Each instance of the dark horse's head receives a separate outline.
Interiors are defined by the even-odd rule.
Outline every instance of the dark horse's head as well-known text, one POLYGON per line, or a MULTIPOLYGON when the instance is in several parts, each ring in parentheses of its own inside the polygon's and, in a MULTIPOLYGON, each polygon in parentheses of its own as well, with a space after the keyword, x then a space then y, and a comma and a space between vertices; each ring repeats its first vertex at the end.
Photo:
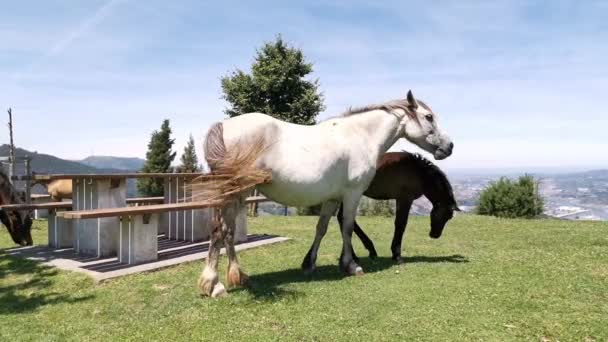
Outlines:
POLYGON ((32 219, 31 219, 29 214, 23 214, 18 211, 7 211, 3 209, 0 209, 0 222, 6 226, 11 237, 15 243, 24 246, 29 246, 33 244, 33 240, 31 234, 32 219))
POLYGON ((452 186, 444 172, 431 162, 420 155, 415 155, 422 168, 422 173, 424 181, 424 194, 434 206, 431 212, 431 230, 429 234, 430 237, 436 239, 440 237, 448 221, 453 218, 454 211, 460 211, 454 196, 452 186))
MULTIPOLYGON (((0 222, 6 226, 11 237, 15 243, 23 246, 32 245, 33 241, 31 235, 32 219, 27 211, 21 211, 6 209, 0 209, 0 222)), ((11 184, 9 179, 0 166, 0 205, 17 204, 23 203, 25 199, 25 194, 18 192, 11 184)))

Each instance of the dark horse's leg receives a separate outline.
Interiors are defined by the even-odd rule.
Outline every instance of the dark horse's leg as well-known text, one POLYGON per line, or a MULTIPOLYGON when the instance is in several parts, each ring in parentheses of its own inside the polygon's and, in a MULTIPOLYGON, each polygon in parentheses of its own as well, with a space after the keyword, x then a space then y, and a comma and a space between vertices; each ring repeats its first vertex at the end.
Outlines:
MULTIPOLYGON (((354 232, 359 238, 363 244, 365 248, 369 251, 370 258, 377 258, 377 253, 374 244, 364 232, 355 220, 354 225, 354 232)), ((343 215, 343 207, 341 204, 337 217, 340 225, 340 229, 342 229, 343 215)), ((358 262, 359 260, 354 251, 352 251, 354 261, 358 262)))
POLYGON ((391 246, 392 256, 393 260, 400 264, 404 262, 404 260, 401 255, 402 242, 404 233, 407 225, 409 213, 411 208, 412 202, 411 200, 399 199, 396 202, 397 211, 396 209, 395 227, 393 239, 391 246))

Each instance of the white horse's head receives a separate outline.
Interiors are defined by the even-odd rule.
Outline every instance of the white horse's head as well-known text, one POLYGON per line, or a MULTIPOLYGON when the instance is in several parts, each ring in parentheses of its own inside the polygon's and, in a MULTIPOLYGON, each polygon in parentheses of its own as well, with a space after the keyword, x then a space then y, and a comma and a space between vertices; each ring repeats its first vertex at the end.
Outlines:
POLYGON ((409 113, 406 114, 402 122, 402 133, 405 138, 433 155, 435 159, 440 160, 447 158, 452 154, 454 145, 449 136, 443 133, 438 125, 437 115, 422 101, 416 100, 410 89, 407 95, 408 107, 409 113))

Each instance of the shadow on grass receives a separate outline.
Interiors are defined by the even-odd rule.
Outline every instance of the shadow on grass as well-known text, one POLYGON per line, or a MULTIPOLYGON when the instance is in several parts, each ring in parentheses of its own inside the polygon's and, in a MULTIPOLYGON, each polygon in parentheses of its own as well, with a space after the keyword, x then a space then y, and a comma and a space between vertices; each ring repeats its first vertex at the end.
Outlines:
POLYGON ((51 292, 47 290, 53 283, 53 277, 57 275, 58 271, 50 266, 46 266, 34 261, 15 258, 7 256, 0 256, 0 280, 4 283, 12 283, 9 285, 0 285, 0 315, 11 314, 15 314, 32 311, 42 306, 63 303, 75 303, 91 299, 93 296, 76 297, 70 294, 51 292))
MULTIPOLYGON (((324 266, 319 266, 313 274, 307 275, 300 268, 296 268, 285 270, 261 274, 251 276, 248 288, 234 290, 237 291, 245 291, 251 294, 257 300, 273 301, 285 298, 297 298, 303 296, 301 292, 285 288, 284 285, 297 283, 310 282, 324 282, 337 281, 347 277, 340 272, 337 265, 326 265, 324 266)), ((388 257, 380 257, 373 259, 366 257, 362 257, 359 263, 368 274, 384 271, 396 265, 395 261, 388 257)), ((469 262, 467 258, 461 255, 451 255, 449 256, 414 256, 405 258, 406 264, 411 263, 465 263, 469 262)))
POLYGON ((465 256, 457 254, 453 255, 447 256, 418 256, 404 257, 405 264, 412 263, 468 263, 469 261, 465 256))

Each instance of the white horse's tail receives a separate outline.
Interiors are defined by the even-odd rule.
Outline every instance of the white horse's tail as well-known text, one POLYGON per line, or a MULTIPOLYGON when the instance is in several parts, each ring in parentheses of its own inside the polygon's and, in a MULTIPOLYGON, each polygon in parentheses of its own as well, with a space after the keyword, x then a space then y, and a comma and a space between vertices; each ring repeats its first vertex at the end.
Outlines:
POLYGON ((267 148, 264 137, 233 146, 230 151, 226 148, 223 136, 223 123, 217 123, 212 126, 207 134, 204 144, 204 151, 206 160, 211 170, 211 174, 199 177, 192 183, 192 197, 194 201, 208 200, 217 201, 221 204, 225 204, 233 200, 240 194, 255 187, 256 185, 271 182, 271 171, 256 168, 255 163, 267 148))

